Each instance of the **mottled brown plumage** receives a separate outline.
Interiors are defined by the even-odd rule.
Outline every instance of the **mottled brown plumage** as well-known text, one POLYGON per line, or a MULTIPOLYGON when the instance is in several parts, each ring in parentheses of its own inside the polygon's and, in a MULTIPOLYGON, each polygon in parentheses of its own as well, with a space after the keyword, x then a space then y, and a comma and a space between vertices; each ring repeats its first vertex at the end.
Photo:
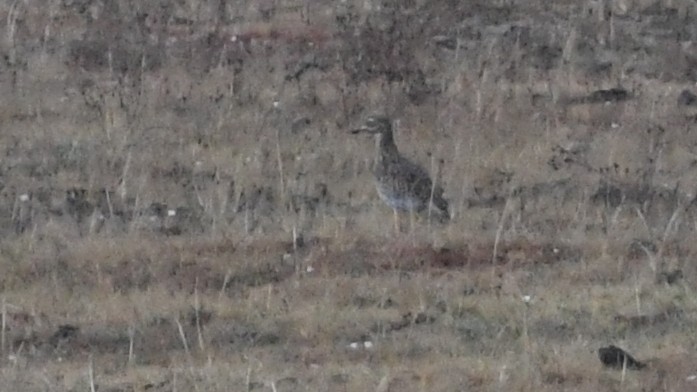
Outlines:
POLYGON ((443 197, 443 189, 433 183, 428 173, 424 168, 402 156, 399 152, 393 138, 391 122, 386 116, 372 116, 359 128, 352 131, 354 133, 368 133, 377 135, 377 160, 374 172, 377 190, 381 199, 396 211, 421 212, 427 209, 435 212, 440 221, 447 221, 450 217, 448 203, 443 197))

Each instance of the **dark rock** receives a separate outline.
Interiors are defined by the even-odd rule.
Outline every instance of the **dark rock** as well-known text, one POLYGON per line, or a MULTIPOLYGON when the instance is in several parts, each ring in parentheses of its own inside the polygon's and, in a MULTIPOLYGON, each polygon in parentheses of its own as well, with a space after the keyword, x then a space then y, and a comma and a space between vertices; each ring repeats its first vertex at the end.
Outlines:
POLYGON ((69 324, 64 325, 60 325, 55 333, 50 337, 48 341, 51 345, 55 346, 62 342, 75 337, 79 331, 79 327, 69 324))
POLYGON ((656 282, 660 284, 661 283, 665 283, 671 285, 676 283, 684 277, 682 269, 675 269, 673 270, 660 272, 656 278, 656 282))
POLYGON ((697 95, 686 89, 682 91, 678 97, 677 101, 678 105, 683 106, 690 106, 697 105, 697 95))
POLYGON ((612 345, 600 348, 598 351, 599 358, 604 366, 617 369, 622 369, 626 366, 627 369, 634 370, 641 370, 647 365, 638 361, 622 349, 612 345))
POLYGON ((587 98, 587 102, 590 103, 618 102, 627 100, 631 97, 630 93, 626 90, 622 88, 611 88, 613 89, 601 90, 597 90, 591 93, 587 98))
POLYGON ((457 39, 453 37, 441 35, 440 35, 432 37, 432 41, 438 46, 443 47, 447 49, 453 50, 457 48, 457 39))

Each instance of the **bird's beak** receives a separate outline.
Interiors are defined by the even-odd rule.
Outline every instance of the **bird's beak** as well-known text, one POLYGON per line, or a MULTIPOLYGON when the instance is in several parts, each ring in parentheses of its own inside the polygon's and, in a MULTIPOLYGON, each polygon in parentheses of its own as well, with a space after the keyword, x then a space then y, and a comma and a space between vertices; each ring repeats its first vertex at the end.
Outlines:
POLYGON ((363 126, 353 129, 350 131, 352 134, 365 133, 369 133, 373 134, 376 133, 373 129, 369 128, 364 125, 363 126))

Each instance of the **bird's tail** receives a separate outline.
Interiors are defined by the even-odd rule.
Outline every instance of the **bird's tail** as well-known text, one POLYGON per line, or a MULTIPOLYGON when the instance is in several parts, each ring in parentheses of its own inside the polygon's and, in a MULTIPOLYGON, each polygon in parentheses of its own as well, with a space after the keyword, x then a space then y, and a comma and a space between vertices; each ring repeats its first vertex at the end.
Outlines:
POLYGON ((434 206, 438 209, 438 218, 441 223, 445 223, 449 221, 451 217, 450 215, 448 202, 439 194, 434 194, 433 201, 434 206))

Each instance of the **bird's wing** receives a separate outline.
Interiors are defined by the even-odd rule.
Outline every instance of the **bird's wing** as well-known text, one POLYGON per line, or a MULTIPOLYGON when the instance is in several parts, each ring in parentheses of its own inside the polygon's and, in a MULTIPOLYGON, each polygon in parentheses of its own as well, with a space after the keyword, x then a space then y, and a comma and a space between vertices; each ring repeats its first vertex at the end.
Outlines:
POLYGON ((399 162, 400 172, 397 176, 401 177, 403 182, 410 185, 411 191, 418 197, 423 200, 432 199, 434 205, 444 214, 449 215, 449 208, 448 203, 443 197, 444 192, 442 187, 436 184, 435 187, 427 171, 421 166, 403 157, 399 162))
MULTIPOLYGON (((430 197, 432 190, 433 184, 429 174, 423 167, 405 158, 401 158, 398 165, 392 166, 399 172, 392 174, 402 179, 404 183, 411 184, 412 191, 421 196, 430 197)), ((437 186, 434 193, 442 193, 442 190, 437 186)))

